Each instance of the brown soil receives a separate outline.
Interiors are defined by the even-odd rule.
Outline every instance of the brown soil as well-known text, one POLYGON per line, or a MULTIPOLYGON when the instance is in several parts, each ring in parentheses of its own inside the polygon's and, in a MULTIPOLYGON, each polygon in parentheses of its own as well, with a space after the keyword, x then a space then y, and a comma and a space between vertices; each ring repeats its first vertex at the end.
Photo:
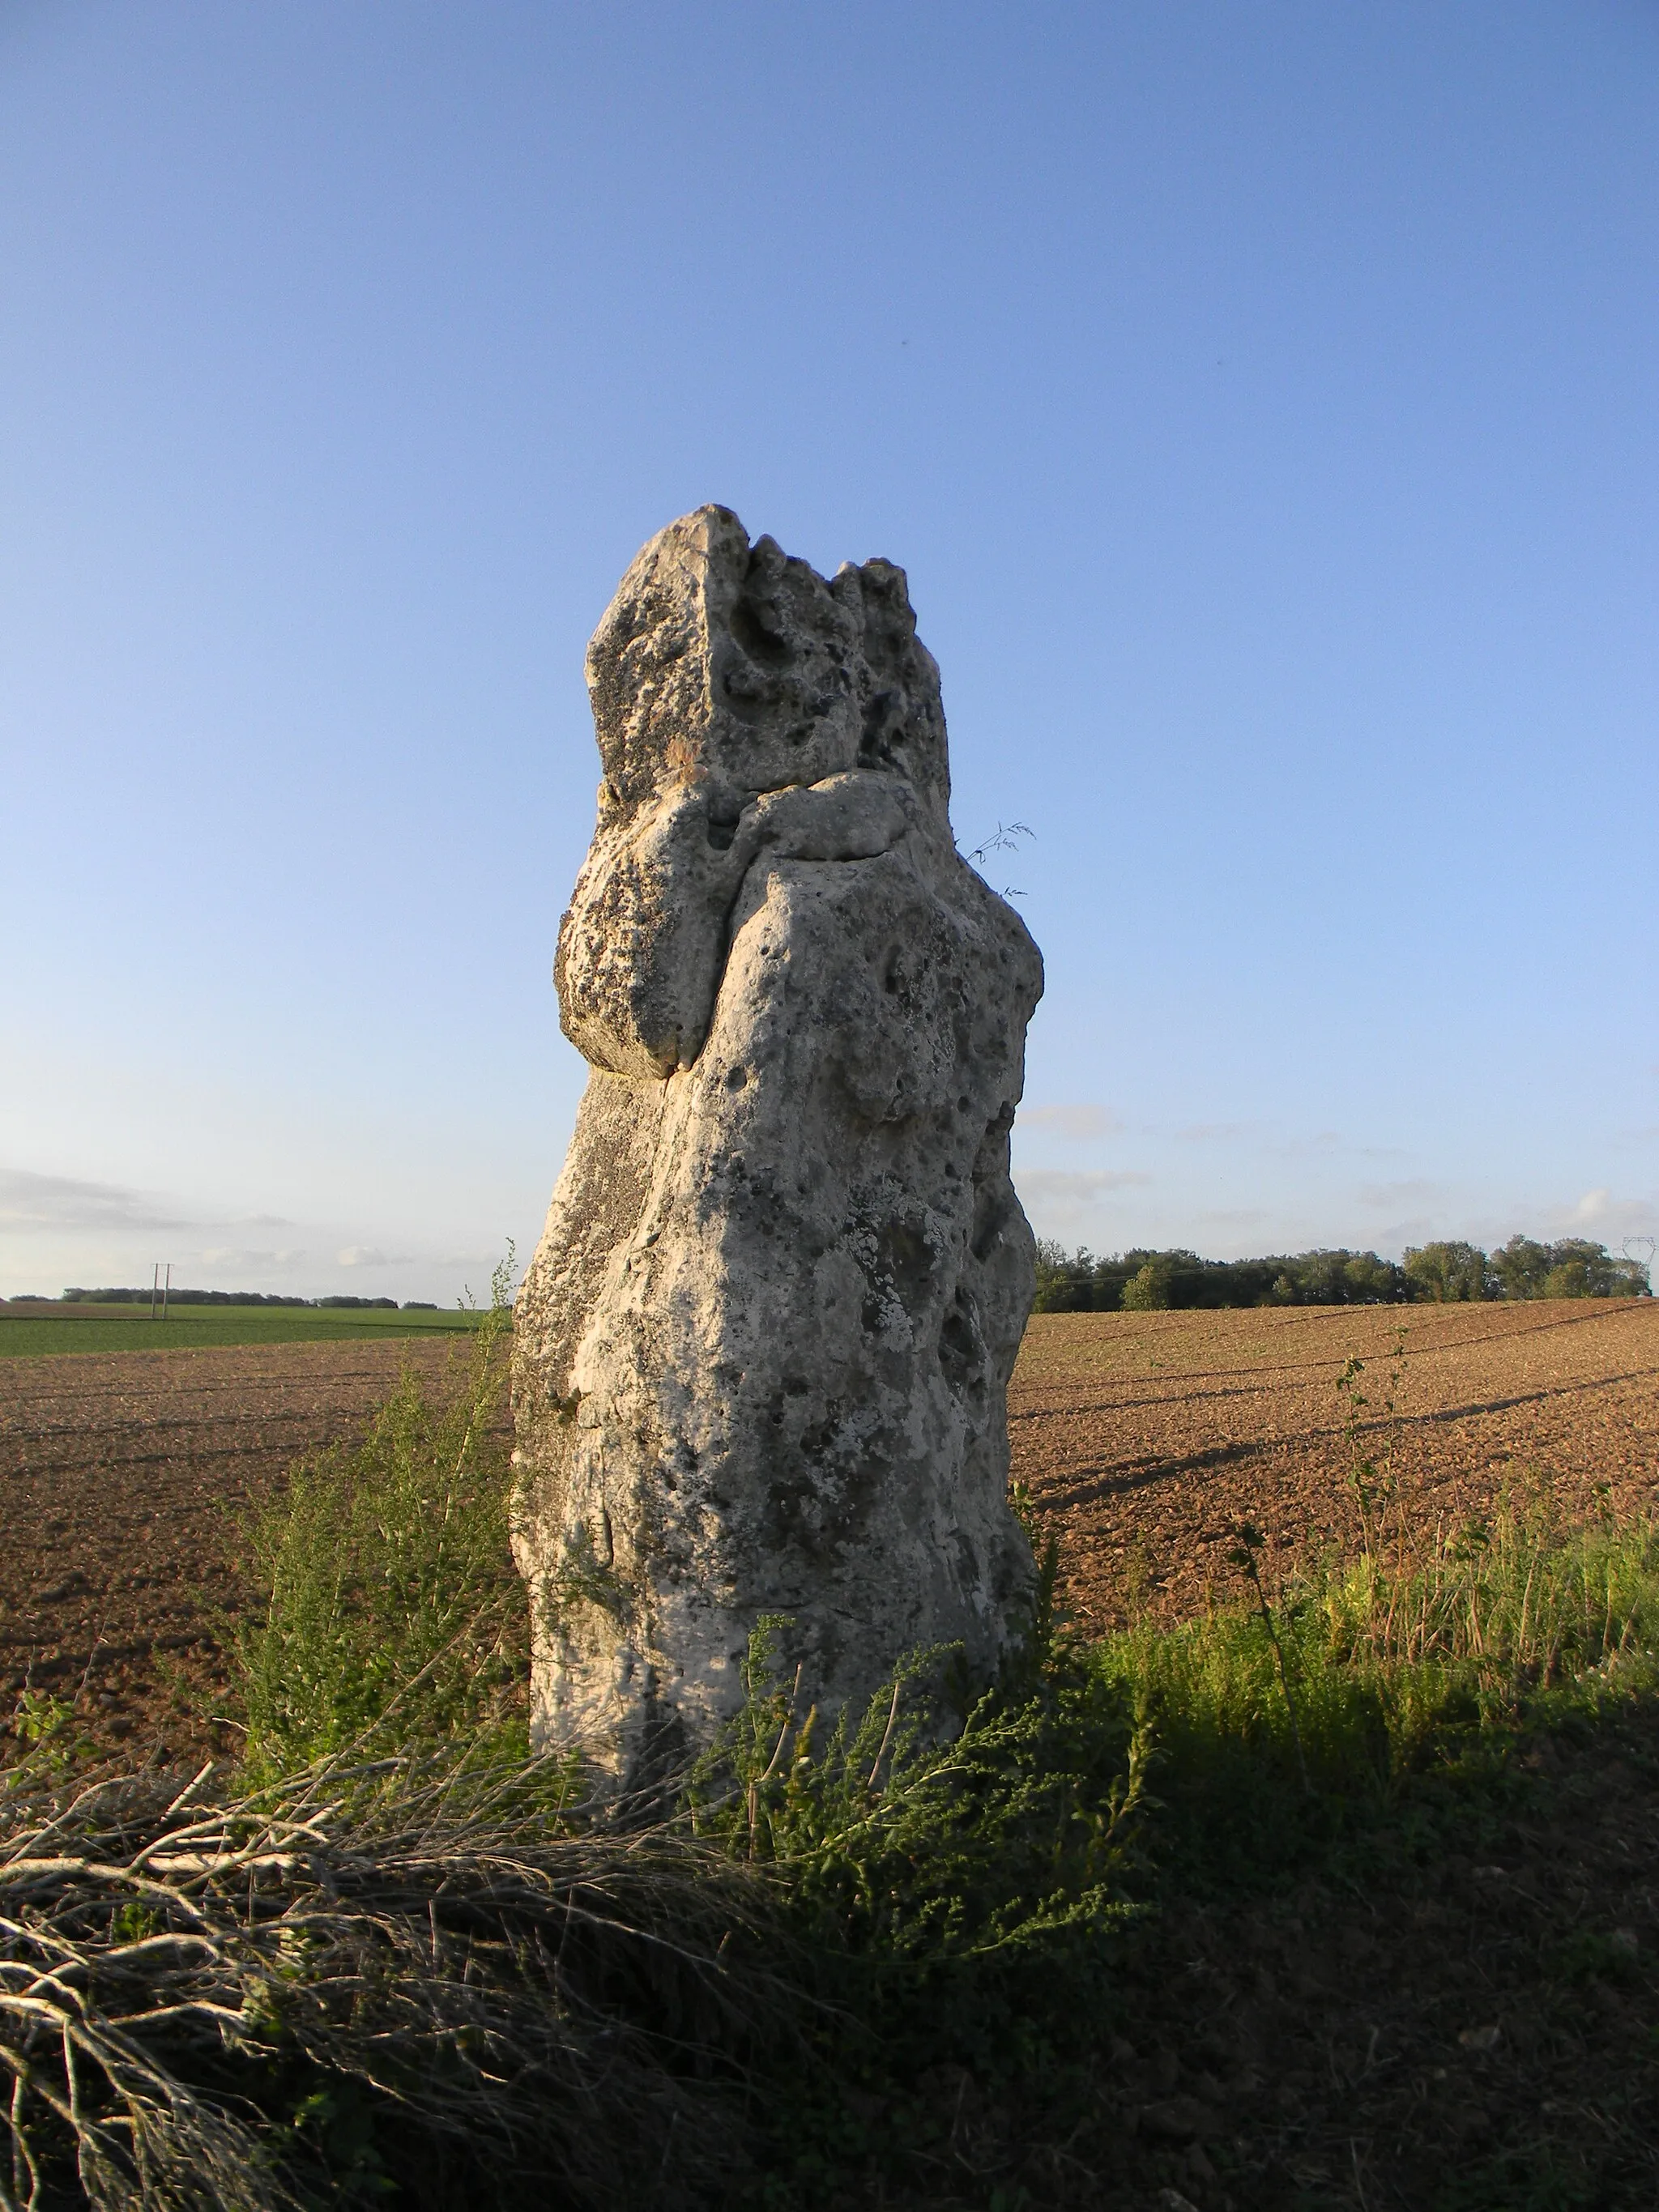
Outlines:
POLYGON ((1351 1474, 1358 1457, 1371 1457, 1395 1491, 1390 1521, 1425 1538, 1488 1514, 1504 1492, 1543 1492, 1567 1517, 1580 1518, 1607 1503, 1625 1512, 1659 1503, 1659 1300, 1638 1299, 1460 1306, 1040 1316, 1031 1321, 1009 1395, 1014 1477, 1027 1486, 1042 1526, 1059 1535, 1065 1595, 1081 1624, 1103 1630, 1144 1606, 1172 1618, 1240 1593, 1226 1558, 1241 1521, 1267 1534, 1279 1572, 1331 1541, 1351 1546, 1358 1534, 1351 1474), (1366 1363, 1356 1385, 1370 1401, 1350 1436, 1337 1382, 1353 1357, 1366 1363), (1383 1406, 1396 1364, 1395 1418, 1383 1406))
POLYGON ((433 1378, 443 1374, 456 1346, 440 1338, 388 1342, 310 1343, 10 1359, 0 1374, 0 1691, 41 1690, 76 1701, 78 1727, 101 1749, 124 1744, 167 1761, 212 1755, 233 1740, 203 1715, 222 1708, 223 1638, 245 1601, 236 1570, 243 1519, 301 1455, 356 1436, 407 1363, 433 1378))

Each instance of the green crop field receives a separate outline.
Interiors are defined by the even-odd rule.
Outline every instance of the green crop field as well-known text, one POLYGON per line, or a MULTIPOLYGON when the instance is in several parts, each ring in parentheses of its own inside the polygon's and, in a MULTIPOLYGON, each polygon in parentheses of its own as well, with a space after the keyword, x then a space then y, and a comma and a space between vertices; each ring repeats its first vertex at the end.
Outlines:
POLYGON ((357 1339, 405 1338, 471 1329, 479 1317, 474 1311, 251 1306, 174 1307, 165 1320, 150 1320, 148 1306, 0 1304, 0 1358, 195 1347, 210 1348, 357 1339))

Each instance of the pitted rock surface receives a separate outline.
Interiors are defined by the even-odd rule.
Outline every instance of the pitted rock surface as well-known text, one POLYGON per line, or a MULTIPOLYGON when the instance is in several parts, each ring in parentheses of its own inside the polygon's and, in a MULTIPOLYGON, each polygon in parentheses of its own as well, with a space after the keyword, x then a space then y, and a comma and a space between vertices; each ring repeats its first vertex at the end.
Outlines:
POLYGON ((559 934, 556 973, 563 1029, 593 1067, 565 1166, 515 1312, 516 1553, 532 1598, 535 1738, 543 1746, 582 1738, 626 1777, 703 1743, 742 1701, 741 1660, 758 1621, 781 1615, 781 1654, 823 1717, 865 1703, 905 1654, 957 1645, 970 1680, 984 1680, 1021 1626, 1034 1576, 1029 1546, 1007 1504, 1006 1387, 1033 1293, 1032 1238, 1008 1176, 1008 1133, 1021 1091, 1025 1027, 1042 987, 1040 956, 1022 923, 955 850, 938 667, 917 639, 902 571, 878 560, 825 579, 714 507, 663 530, 635 560, 590 646, 587 672, 604 770, 595 836, 559 934))

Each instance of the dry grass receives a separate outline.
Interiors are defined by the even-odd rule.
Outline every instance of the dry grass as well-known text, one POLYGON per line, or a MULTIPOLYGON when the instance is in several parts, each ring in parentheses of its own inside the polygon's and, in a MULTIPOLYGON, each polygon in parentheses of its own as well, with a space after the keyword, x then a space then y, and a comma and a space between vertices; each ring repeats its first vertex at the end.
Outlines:
POLYGON ((181 1791, 131 1780, 95 1784, 59 1802, 48 1788, 13 1788, 0 1835, 0 2064, 11 2073, 9 2184, 0 2179, 0 2205, 35 2212, 75 2184, 101 2212, 137 2205, 271 2212, 394 2185, 408 2204, 536 2202, 574 2206, 673 2203, 708 2191, 732 2165, 738 2097, 732 2057, 764 2032, 775 2043, 793 2009, 773 1971, 757 1963, 772 1911, 760 1885, 722 1855, 661 1831, 622 1832, 579 1819, 564 1771, 545 1765, 478 1772, 454 1760, 319 1767, 274 1793, 226 1798, 210 1770, 181 1791))

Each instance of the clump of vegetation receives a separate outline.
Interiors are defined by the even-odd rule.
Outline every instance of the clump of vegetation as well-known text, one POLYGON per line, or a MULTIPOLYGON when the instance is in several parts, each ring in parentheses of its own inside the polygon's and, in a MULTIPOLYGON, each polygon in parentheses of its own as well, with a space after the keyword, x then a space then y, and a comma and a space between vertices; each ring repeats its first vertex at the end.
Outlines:
POLYGON ((1070 1985, 1085 2003, 1103 1966, 1103 1942, 1127 1909, 1124 1875, 1133 1855, 1150 1740, 1129 1699, 1068 1638, 1049 1632, 998 1688, 948 1728, 949 1654, 903 1665, 860 1717, 843 1715, 819 1743, 817 1717, 773 1672, 773 1632, 785 1624, 769 1620, 750 1642, 744 1708, 690 1778, 684 1811, 696 1832, 766 1875, 782 1900, 816 1993, 835 2007, 835 2073, 947 2063, 1006 2068, 1014 2052, 1049 2051, 1057 1991, 1070 1985))
POLYGON ((1548 1298, 1644 1295, 1650 1292, 1650 1267, 1631 1256, 1611 1256, 1602 1244, 1582 1238, 1569 1238, 1545 1243, 1518 1234, 1491 1255, 1490 1267, 1498 1295, 1510 1298, 1548 1298))
POLYGON ((503 1339, 510 1325, 511 1254, 492 1279, 491 1305, 452 1355, 450 1386, 430 1393, 409 1369, 359 1444, 296 1465, 285 1492, 256 1519, 248 1536, 254 1571, 265 1595, 259 1618, 240 1638, 251 1774, 295 1771, 342 1752, 501 1735, 504 1752, 524 1752, 522 1686, 528 1659, 523 1592, 509 1557, 509 1446, 499 1419, 506 1381, 503 1339))
POLYGON ((1171 1267, 1165 1261, 1146 1261, 1121 1286, 1120 1302, 1123 1311, 1166 1310, 1170 1308, 1171 1267))

